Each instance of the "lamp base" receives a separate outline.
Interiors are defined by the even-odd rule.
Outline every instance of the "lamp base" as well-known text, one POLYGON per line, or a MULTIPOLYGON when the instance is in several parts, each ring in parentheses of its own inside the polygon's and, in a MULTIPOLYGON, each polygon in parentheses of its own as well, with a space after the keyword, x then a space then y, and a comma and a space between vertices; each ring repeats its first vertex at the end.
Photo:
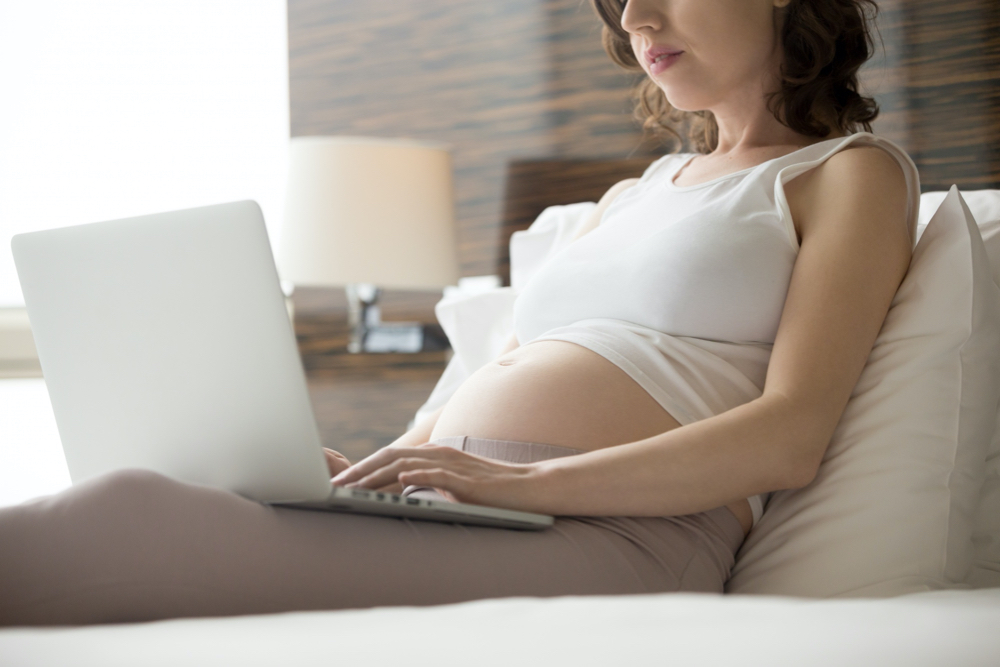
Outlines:
POLYGON ((363 343, 362 351, 372 353, 385 353, 389 352, 402 353, 417 353, 423 349, 424 341, 423 325, 410 323, 396 323, 388 324, 384 323, 374 327, 369 327, 363 343))
POLYGON ((381 290, 374 285, 366 283, 348 284, 345 289, 347 295, 349 322, 352 330, 351 339, 348 345, 348 353, 416 353, 422 351, 424 344, 424 328, 422 324, 411 322, 401 322, 385 323, 381 321, 380 309, 377 303, 381 290))

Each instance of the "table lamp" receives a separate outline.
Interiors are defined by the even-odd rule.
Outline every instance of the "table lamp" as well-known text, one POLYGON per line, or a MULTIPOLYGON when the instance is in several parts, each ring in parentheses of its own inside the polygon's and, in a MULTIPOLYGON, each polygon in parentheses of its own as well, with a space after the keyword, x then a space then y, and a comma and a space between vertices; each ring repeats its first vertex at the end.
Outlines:
POLYGON ((416 289, 439 289, 457 283, 459 272, 455 236, 454 203, 451 157, 446 145, 408 140, 337 136, 312 136, 291 138, 285 215, 276 257, 281 278, 295 286, 341 286, 346 289, 352 333, 349 351, 419 351, 422 345, 422 326, 405 323, 381 323, 377 301, 381 288, 416 289))

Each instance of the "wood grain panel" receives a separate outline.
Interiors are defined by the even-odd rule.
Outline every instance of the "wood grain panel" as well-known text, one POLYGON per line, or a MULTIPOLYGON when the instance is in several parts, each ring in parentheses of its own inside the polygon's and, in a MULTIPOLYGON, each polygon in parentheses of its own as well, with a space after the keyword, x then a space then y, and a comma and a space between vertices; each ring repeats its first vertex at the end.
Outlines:
POLYGON ((885 71, 868 71, 868 82, 883 83, 875 88, 886 117, 876 123, 876 129, 902 144, 918 166, 924 191, 946 189, 954 183, 965 189, 1000 188, 1000 4, 994 0, 893 0, 880 3, 882 14, 881 26, 886 46, 885 71))

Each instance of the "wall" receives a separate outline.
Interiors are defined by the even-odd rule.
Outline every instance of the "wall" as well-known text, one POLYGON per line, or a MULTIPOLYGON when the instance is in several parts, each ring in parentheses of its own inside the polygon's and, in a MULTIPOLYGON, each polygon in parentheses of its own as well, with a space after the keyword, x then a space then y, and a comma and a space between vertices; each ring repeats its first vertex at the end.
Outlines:
POLYGON ((913 64, 907 84, 911 102, 912 141, 909 149, 920 167, 926 189, 942 190, 955 183, 967 188, 1000 188, 1000 4, 995 0, 953 0, 949 2, 906 2, 904 15, 906 23, 908 56, 913 64))

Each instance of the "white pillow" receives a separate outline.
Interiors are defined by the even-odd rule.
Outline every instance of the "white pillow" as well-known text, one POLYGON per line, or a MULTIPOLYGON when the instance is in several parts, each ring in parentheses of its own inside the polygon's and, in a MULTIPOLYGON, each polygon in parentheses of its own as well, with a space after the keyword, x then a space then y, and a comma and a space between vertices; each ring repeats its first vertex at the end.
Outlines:
MULTIPOLYGON (((981 226, 988 221, 1000 219, 1000 190, 963 190, 961 194, 976 221, 981 226)), ((920 198, 920 205, 918 217, 918 225, 926 225, 929 220, 947 194, 946 190, 923 193, 920 198)))
POLYGON ((803 489, 777 492, 740 551, 727 592, 815 596, 885 596, 966 585, 973 563, 972 533, 984 476, 983 464, 996 419, 1000 388, 1000 292, 994 282, 978 227, 956 188, 952 188, 918 240, 909 271, 897 293, 871 354, 834 435, 815 481, 803 489))
MULTIPOLYGON (((985 478, 981 494, 980 504, 972 539, 975 552, 975 563, 968 582, 975 588, 1000 587, 1000 409, 999 409, 993 438, 985 462, 985 478)), ((1000 285, 1000 190, 963 191, 963 196, 979 226, 991 265, 994 282, 1000 285)), ((928 192, 921 196, 919 222, 925 225, 946 196, 946 192, 928 192)))
MULTIPOLYGON (((975 553, 975 563, 968 583, 977 588, 990 587, 1000 587, 1000 406, 998 406, 997 417, 993 439, 988 452, 985 464, 985 476, 975 528, 973 534, 973 542, 975 553)), ((1000 218, 979 223, 980 228, 993 271, 994 282, 1000 285, 1000 218)), ((1000 191, 992 191, 997 193, 996 201, 1000 210, 1000 191)))
MULTIPOLYGON (((976 562, 968 582, 975 587, 1000 587, 1000 410, 998 410, 995 432, 986 460, 986 475, 981 495, 980 506, 973 535, 976 562)), ((963 196, 979 225, 992 267, 994 281, 1000 286, 1000 190, 963 191, 963 196)), ((922 223, 927 221, 945 196, 946 192, 930 192, 921 195, 920 217, 922 223)))

